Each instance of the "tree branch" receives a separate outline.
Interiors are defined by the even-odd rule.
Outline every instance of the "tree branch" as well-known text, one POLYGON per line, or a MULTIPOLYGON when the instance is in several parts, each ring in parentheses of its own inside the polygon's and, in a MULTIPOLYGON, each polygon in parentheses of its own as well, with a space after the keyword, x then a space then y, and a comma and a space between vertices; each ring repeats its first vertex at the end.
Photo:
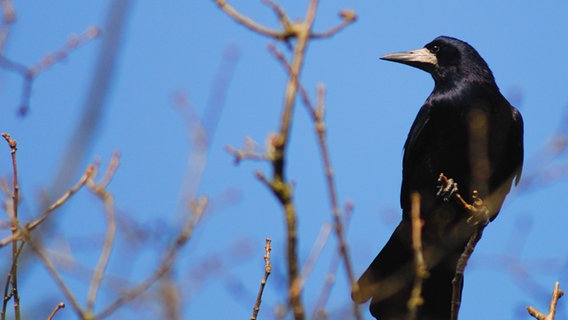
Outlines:
POLYGON ((554 320, 555 318, 557 303, 559 299, 563 296, 564 292, 559 289, 559 282, 556 282, 555 285, 552 296, 549 308, 549 313, 546 315, 540 312, 535 308, 531 306, 527 307, 528 313, 536 319, 541 320, 554 320))

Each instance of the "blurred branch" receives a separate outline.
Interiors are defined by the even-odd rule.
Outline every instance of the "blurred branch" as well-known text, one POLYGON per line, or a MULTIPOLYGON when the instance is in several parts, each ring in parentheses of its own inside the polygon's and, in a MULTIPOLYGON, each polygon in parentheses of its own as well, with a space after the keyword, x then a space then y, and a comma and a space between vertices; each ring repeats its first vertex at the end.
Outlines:
MULTIPOLYGON (((318 299, 311 319, 327 318, 325 316, 325 306, 329 298, 332 288, 335 283, 336 276, 338 267, 339 267, 341 259, 341 252, 336 251, 329 266, 325 282, 318 299)), ((349 224, 353 209, 353 203, 347 202, 344 208, 344 219, 343 224, 347 230, 349 224)))
POLYGON ((528 192, 548 186, 565 178, 568 176, 568 163, 565 156, 568 152, 568 105, 564 107, 563 113, 559 118, 559 124, 555 131, 533 154, 531 158, 525 161, 522 178, 516 188, 511 191, 515 194, 528 192))
POLYGON ((161 278, 171 270, 175 262, 180 251, 186 244, 191 237, 193 233, 194 228, 200 220, 207 206, 208 200, 205 196, 196 201, 190 201, 189 205, 191 213, 187 218, 181 231, 167 249, 161 263, 149 277, 133 288, 125 291, 117 299, 95 316, 95 318, 100 319, 108 317, 118 309, 147 291, 155 282, 161 278))
POLYGON ((116 225, 114 207, 114 201, 113 197, 106 189, 117 169, 119 164, 119 154, 115 153, 112 157, 106 172, 102 179, 97 183, 92 179, 87 180, 87 187, 104 203, 107 220, 107 230, 101 253, 93 274, 88 292, 86 309, 89 314, 93 314, 97 294, 103 278, 104 273, 108 263, 113 246, 116 230, 116 225))
POLYGON ((423 254, 422 239, 422 228, 425 222, 420 217, 420 202, 421 202, 419 193, 411 193, 411 214, 412 236, 412 248, 414 252, 414 262, 415 268, 414 283, 411 291, 411 295, 408 302, 408 307, 410 312, 409 319, 417 319, 418 312, 418 308, 423 304, 422 291, 423 282, 429 275, 423 254))
POLYGON ((2 22, 0 25, 0 56, 2 56, 4 51, 4 46, 8 37, 9 29, 12 24, 16 21, 16 14, 11 0, 0 0, 0 4, 2 8, 2 22))
MULTIPOLYGON (((225 146, 226 151, 233 155, 235 164, 239 164, 243 160, 249 160, 264 161, 269 160, 269 153, 265 150, 259 147, 259 145, 250 137, 245 137, 245 145, 241 149, 237 149, 231 146, 225 146)), ((270 139, 271 138, 267 139, 267 144, 269 144, 270 139)))
POLYGON ((531 306, 527 307, 527 310, 530 315, 536 319, 541 320, 555 320, 557 301, 563 296, 564 292, 559 289, 559 282, 556 282, 555 285, 552 296, 549 308, 549 314, 544 314, 540 312, 531 306))
POLYGON ((131 0, 113 0, 109 4, 106 14, 106 20, 103 30, 103 37, 91 81, 84 101, 81 107, 82 113, 76 124, 74 131, 69 136, 73 138, 68 142, 58 168, 55 173, 52 184, 49 188, 50 196, 62 193, 75 177, 81 168, 88 151, 97 134, 99 128, 113 81, 124 32, 127 16, 130 11, 131 0))
MULTIPOLYGON (((100 30, 96 27, 89 27, 85 32, 79 35, 71 35, 70 37, 63 47, 52 53, 45 55, 41 60, 31 67, 28 67, 18 62, 12 60, 0 54, 0 67, 21 75, 24 81, 21 94, 20 106, 18 112, 22 116, 27 114, 29 108, 31 96, 31 89, 34 81, 37 77, 39 75, 56 64, 66 59, 72 52, 100 35, 100 30)), ((2 32, 0 29, 0 36, 2 32)))
POLYGON ((200 118, 186 95, 180 92, 174 93, 173 102, 185 119, 193 149, 187 161, 186 174, 181 190, 183 203, 190 199, 194 198, 197 193, 207 162, 208 150, 213 140, 225 103, 230 84, 232 80, 240 55, 239 48, 235 45, 230 45, 225 48, 219 67, 212 83, 208 101, 202 116, 200 118))
POLYGON ((256 320, 260 309, 261 299, 262 301, 262 295, 268 278, 271 272, 272 268, 270 260, 270 253, 272 249, 271 246, 271 239, 266 237, 265 252, 264 258, 265 262, 265 272, 260 286, 255 304, 253 308, 253 313, 250 320, 256 320))
POLYGON ((70 303, 73 309, 80 319, 84 319, 87 315, 81 307, 79 302, 71 290, 67 285, 57 270, 53 263, 49 258, 40 242, 33 239, 30 233, 25 228, 20 226, 20 231, 29 245, 30 247, 43 264, 50 276, 55 282, 64 295, 66 300, 70 303))

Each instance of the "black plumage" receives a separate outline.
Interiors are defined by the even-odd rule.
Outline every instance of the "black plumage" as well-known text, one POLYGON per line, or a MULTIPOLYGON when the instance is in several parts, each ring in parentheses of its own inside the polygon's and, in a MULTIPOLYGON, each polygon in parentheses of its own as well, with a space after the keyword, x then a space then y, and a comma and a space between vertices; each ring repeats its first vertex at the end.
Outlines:
POLYGON ((431 74, 435 82, 435 87, 420 110, 410 130, 404 147, 403 172, 400 201, 403 212, 401 222, 387 243, 358 281, 353 291, 353 299, 360 303, 372 299, 370 309, 374 317, 381 320, 407 319, 407 305, 414 278, 413 252, 411 247, 410 194, 417 191, 421 197, 421 217, 424 221, 422 233, 422 243, 429 277, 424 280, 422 296, 425 303, 419 308, 418 319, 450 319, 452 286, 457 261, 463 251, 468 239, 477 227, 465 221, 472 214, 454 200, 447 201, 437 194, 438 178, 441 173, 458 183, 459 192, 467 201, 476 190, 489 210, 489 218, 494 220, 513 182, 517 183, 520 177, 523 159, 523 122, 520 113, 502 95, 488 66, 475 49, 465 42, 454 38, 441 36, 429 43, 423 48, 414 51, 385 55, 382 59, 414 66, 431 74))

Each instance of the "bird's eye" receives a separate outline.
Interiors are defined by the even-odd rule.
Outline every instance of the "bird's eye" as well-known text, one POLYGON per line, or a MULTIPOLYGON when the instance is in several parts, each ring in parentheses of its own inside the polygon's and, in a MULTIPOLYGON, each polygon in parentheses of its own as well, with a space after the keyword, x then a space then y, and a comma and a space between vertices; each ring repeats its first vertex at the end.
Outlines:
POLYGON ((430 48, 430 52, 436 54, 438 51, 439 53, 440 47, 436 45, 435 45, 430 48))

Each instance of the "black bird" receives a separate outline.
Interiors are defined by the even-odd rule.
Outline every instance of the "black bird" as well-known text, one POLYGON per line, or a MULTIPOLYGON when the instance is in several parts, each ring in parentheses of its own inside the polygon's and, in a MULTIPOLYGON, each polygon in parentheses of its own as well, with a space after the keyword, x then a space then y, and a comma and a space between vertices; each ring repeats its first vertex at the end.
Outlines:
POLYGON ((521 173, 523 158, 523 121, 519 112, 502 95, 487 64, 473 47, 463 41, 441 35, 421 49, 385 55, 381 59, 406 64, 431 73, 435 83, 434 89, 421 108, 410 130, 404 148, 401 194, 402 220, 387 243, 355 285, 352 294, 354 301, 362 303, 372 298, 370 310, 374 317, 381 320, 408 319, 407 305, 415 275, 411 243, 410 196, 414 191, 420 193, 420 215, 424 223, 422 231, 422 245, 429 276, 424 280, 422 292, 423 304, 419 309, 417 318, 431 320, 450 320, 452 292, 452 282, 456 269, 456 264, 469 238, 478 227, 467 221, 472 214, 456 201, 438 193, 438 178, 441 173, 457 182, 460 195, 469 201, 475 189, 488 209, 488 219, 493 220, 501 208, 503 202, 513 182, 518 183, 521 173))

